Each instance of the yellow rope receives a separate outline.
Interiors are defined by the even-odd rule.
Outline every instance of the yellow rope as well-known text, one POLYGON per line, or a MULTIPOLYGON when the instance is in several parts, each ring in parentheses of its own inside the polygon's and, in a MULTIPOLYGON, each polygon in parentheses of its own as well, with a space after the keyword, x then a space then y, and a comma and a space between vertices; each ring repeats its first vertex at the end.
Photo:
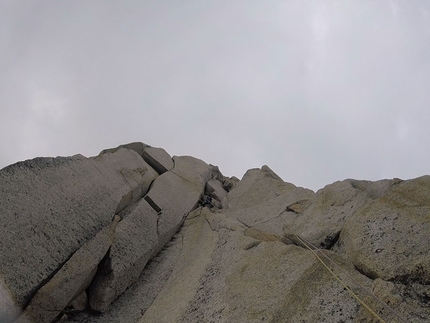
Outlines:
POLYGON ((386 309, 390 312, 402 322, 404 323, 408 323, 409 322, 405 319, 398 313, 371 292, 364 287, 350 275, 338 265, 329 257, 321 250, 316 247, 311 243, 307 241, 303 238, 301 238, 302 240, 315 249, 319 249, 318 250, 321 254, 323 256, 332 264, 337 268, 344 274, 355 284, 360 288, 367 293, 375 300, 386 309))
MULTIPOLYGON (((385 322, 372 310, 355 294, 343 283, 340 279, 324 262, 313 250, 311 247, 321 252, 322 255, 331 263, 336 267, 343 273, 354 283, 360 288, 371 296, 375 300, 386 309, 399 319, 399 321, 405 323, 409 322, 405 319, 398 313, 371 292, 364 287, 346 272, 329 257, 319 249, 311 243, 302 238, 298 235, 285 223, 285 226, 302 244, 314 254, 317 258, 336 279, 350 292, 353 297, 357 299, 360 303, 380 320, 383 322, 385 322)), ((286 211, 282 211, 281 214, 286 211)))
POLYGON ((382 323, 386 323, 383 319, 366 304, 361 300, 359 296, 352 291, 338 276, 332 271, 318 255, 313 249, 309 247, 307 243, 302 240, 299 236, 294 233, 293 233, 296 238, 300 240, 300 241, 306 248, 312 252, 323 265, 340 283, 359 303, 363 306, 375 317, 382 323))

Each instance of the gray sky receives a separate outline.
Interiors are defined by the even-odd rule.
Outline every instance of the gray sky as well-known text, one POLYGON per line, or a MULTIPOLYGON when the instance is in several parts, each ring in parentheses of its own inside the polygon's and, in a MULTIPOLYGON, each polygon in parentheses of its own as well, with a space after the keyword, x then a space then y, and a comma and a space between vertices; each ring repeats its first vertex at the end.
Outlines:
POLYGON ((85 0, 78 1, 0 0, 0 168, 17 161, 38 156, 97 155, 102 149, 137 140, 163 148, 173 155, 191 155, 218 166, 225 175, 241 177, 247 169, 267 164, 286 181, 316 190, 334 181, 349 178, 376 180, 397 177, 405 179, 430 173, 430 2, 422 0, 372 0, 330 1, 318 0, 134 1, 85 0))

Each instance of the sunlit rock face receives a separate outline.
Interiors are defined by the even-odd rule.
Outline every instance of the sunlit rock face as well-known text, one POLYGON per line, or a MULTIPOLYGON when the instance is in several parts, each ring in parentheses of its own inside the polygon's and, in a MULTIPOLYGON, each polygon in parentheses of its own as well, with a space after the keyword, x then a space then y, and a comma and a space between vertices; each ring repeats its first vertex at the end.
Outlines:
POLYGON ((379 322, 430 322, 430 176, 408 180, 393 179, 374 182, 348 179, 331 184, 316 192, 285 182, 267 166, 248 170, 241 180, 223 176, 217 167, 190 156, 170 156, 164 149, 137 142, 103 150, 98 156, 89 158, 79 155, 70 157, 38 158, 14 164, 0 170, 0 323, 77 322, 87 323, 158 322, 379 322))

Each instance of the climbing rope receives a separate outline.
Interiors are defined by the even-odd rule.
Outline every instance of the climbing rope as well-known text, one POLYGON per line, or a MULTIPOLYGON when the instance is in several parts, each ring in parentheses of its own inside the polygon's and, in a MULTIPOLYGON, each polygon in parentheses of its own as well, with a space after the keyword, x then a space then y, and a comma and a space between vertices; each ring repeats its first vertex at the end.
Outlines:
POLYGON ((320 257, 315 250, 319 251, 321 254, 333 264, 356 284, 356 285, 369 294, 382 305, 387 309, 403 323, 409 323, 384 302, 372 293, 366 289, 346 272, 329 257, 323 253, 320 249, 316 248, 314 245, 302 238, 297 234, 287 225, 284 225, 307 249, 311 251, 314 255, 326 269, 351 295, 354 298, 365 308, 377 319, 383 323, 387 322, 383 319, 373 310, 355 293, 351 290, 329 266, 320 257))

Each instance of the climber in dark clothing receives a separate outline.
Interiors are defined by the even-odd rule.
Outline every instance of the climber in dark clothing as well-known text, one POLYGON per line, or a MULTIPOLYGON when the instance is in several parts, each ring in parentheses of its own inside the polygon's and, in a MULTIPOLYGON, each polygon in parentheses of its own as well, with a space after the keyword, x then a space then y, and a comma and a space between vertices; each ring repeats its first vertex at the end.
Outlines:
POLYGON ((212 202, 212 197, 210 196, 206 196, 205 200, 203 205, 206 206, 210 207, 211 208, 213 207, 212 202))

